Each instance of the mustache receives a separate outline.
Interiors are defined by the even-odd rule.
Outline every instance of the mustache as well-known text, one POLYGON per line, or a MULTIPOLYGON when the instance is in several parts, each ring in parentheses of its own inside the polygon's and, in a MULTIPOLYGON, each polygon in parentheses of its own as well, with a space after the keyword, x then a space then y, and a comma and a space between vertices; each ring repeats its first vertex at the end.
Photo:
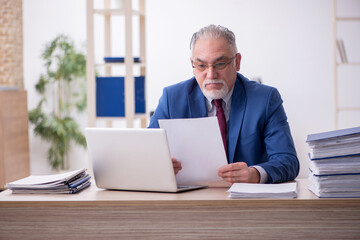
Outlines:
POLYGON ((225 81, 220 79, 207 79, 209 80, 205 80, 203 83, 203 86, 206 86, 208 84, 220 84, 225 85, 225 81))

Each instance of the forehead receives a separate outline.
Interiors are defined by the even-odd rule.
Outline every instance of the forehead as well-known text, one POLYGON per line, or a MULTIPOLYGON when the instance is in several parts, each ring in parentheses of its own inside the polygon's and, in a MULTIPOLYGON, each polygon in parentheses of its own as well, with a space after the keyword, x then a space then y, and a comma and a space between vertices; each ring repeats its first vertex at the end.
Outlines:
POLYGON ((223 38, 216 39, 212 38, 206 38, 204 39, 198 39, 195 44, 193 50, 193 60, 200 60, 208 62, 214 61, 222 57, 230 57, 234 54, 228 42, 223 38))

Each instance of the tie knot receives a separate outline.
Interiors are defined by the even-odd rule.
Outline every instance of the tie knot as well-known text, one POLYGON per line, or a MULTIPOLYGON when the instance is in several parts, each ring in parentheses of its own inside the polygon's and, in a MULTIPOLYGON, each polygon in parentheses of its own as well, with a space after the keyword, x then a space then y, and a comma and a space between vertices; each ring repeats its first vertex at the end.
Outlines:
POLYGON ((222 99, 214 99, 216 100, 212 100, 214 101, 214 106, 215 104, 216 108, 222 108, 222 99))

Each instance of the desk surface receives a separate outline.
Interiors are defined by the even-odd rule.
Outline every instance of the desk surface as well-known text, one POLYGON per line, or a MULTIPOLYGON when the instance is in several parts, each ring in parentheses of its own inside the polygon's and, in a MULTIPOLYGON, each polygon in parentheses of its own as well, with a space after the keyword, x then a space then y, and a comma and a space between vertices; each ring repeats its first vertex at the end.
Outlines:
POLYGON ((320 199, 307 189, 308 185, 308 179, 297 179, 298 185, 298 197, 293 199, 282 199, 260 198, 253 199, 249 198, 233 199, 228 198, 229 193, 227 192, 228 188, 224 187, 213 187, 180 193, 167 193, 145 192, 120 191, 112 190, 106 190, 97 188, 94 183, 88 188, 76 194, 12 194, 10 189, 0 193, 0 206, 27 206, 31 205, 52 206, 57 205, 61 202, 62 205, 90 205, 94 204, 107 205, 127 205, 142 204, 140 205, 154 204, 154 202, 167 204, 171 202, 174 204, 189 203, 193 201, 205 201, 215 204, 224 204, 223 201, 227 201, 227 204, 238 201, 251 203, 269 203, 278 201, 296 204, 300 199, 302 203, 307 202, 315 203, 319 202, 335 203, 339 202, 356 203, 360 205, 360 198, 334 198, 320 199))
POLYGON ((298 179, 298 198, 292 199, 272 199, 268 198, 246 199, 228 199, 228 188, 210 188, 181 193, 160 193, 100 190, 94 185, 77 194, 62 195, 48 194, 13 194, 8 189, 0 194, 0 239, 24 239, 30 236, 34 239, 70 238, 75 239, 137 239, 141 238, 152 239, 259 239, 282 239, 286 238, 297 239, 358 239, 360 235, 360 198, 337 198, 319 199, 307 189, 308 183, 307 179, 298 179))

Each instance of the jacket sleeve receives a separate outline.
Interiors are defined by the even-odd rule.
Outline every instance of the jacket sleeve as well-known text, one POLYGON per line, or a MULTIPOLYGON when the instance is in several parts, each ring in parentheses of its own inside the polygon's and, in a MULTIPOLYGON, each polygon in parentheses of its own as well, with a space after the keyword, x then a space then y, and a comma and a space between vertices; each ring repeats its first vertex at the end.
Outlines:
POLYGON ((168 119, 169 117, 169 110, 168 101, 167 90, 168 89, 164 88, 163 93, 159 100, 159 103, 153 115, 150 120, 150 122, 148 128, 159 128, 158 119, 168 119))
POLYGON ((295 179, 299 172, 299 163, 287 119, 282 103, 281 97, 278 91, 274 88, 269 95, 268 104, 266 110, 266 120, 263 132, 264 141, 267 155, 268 155, 268 161, 259 165, 263 167, 268 174, 268 183, 272 183, 290 181, 295 179))

